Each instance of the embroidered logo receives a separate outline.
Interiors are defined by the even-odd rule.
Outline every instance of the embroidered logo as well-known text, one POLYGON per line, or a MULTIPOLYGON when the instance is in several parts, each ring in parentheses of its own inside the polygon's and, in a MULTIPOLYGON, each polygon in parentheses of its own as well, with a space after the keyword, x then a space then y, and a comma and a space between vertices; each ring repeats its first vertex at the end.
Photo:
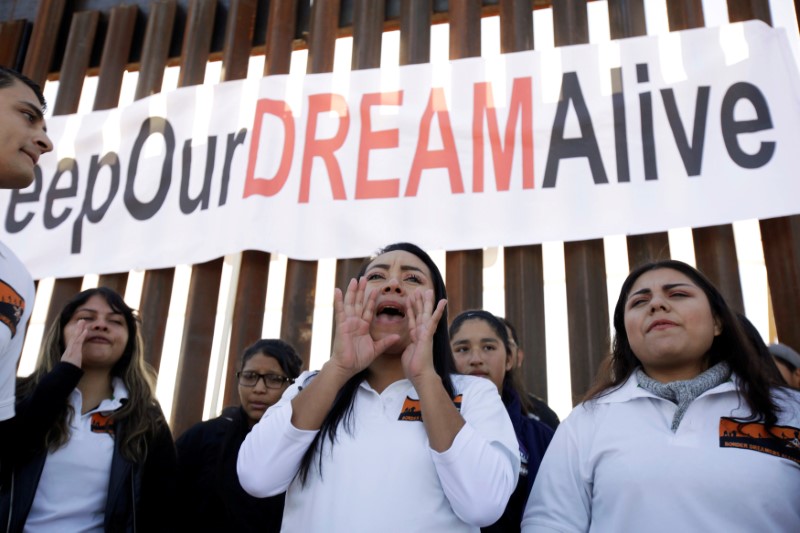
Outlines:
POLYGON ((789 426, 773 426, 770 435, 763 423, 755 422, 747 422, 728 417, 722 417, 720 420, 719 431, 720 447, 725 447, 751 450, 791 460, 800 464, 800 428, 789 426))
POLYGON ((100 412, 96 412, 91 415, 91 431, 94 433, 105 433, 113 436, 115 432, 115 424, 109 413, 109 415, 105 415, 100 412))
POLYGON ((25 308, 25 299, 8 284, 4 281, 0 279, 0 321, 10 329, 12 338, 14 337, 17 331, 17 327, 23 315, 25 308))
MULTIPOLYGON (((422 421, 422 412, 420 406, 420 400, 411 398, 407 396, 401 409, 401 412, 398 418, 399 421, 422 421)), ((453 400, 456 409, 460 411, 462 399, 462 395, 457 395, 453 400)))

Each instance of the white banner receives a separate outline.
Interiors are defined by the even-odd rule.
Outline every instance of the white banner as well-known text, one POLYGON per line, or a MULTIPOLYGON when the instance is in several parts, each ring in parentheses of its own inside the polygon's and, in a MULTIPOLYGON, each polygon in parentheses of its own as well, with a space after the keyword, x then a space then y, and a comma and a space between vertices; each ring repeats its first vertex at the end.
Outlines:
POLYGON ((428 249, 453 250, 643 233, 800 213, 800 189, 796 175, 800 125, 800 85, 785 33, 755 21, 725 26, 543 51, 508 54, 492 61, 479 58, 342 74, 279 76, 187 88, 146 98, 122 109, 52 118, 48 125, 56 150, 41 158, 34 185, 22 191, 4 191, 0 196, 6 214, 0 237, 22 258, 36 278, 76 276, 197 263, 247 249, 282 253, 297 259, 367 256, 385 243, 406 240, 428 249))

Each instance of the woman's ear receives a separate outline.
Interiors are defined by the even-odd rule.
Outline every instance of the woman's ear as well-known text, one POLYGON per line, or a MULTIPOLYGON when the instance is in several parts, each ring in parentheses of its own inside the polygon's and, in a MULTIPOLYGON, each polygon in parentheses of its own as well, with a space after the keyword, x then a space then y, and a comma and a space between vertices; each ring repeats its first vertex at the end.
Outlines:
POLYGON ((720 317, 714 316, 714 336, 719 336, 723 330, 721 322, 719 318, 720 317))

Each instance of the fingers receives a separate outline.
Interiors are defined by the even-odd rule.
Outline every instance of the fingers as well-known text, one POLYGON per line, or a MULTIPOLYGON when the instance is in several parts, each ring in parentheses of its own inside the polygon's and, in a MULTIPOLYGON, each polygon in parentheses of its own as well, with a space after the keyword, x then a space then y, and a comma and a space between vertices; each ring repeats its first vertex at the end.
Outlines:
POLYGON ((380 340, 374 342, 374 348, 376 356, 381 355, 387 348, 396 343, 400 339, 400 335, 396 334, 391 334, 380 340))
POLYGON ((356 317, 361 317, 366 303, 364 298, 366 285, 366 279, 362 276, 357 282, 357 289, 355 295, 354 313, 356 317))
POLYGON ((443 315, 445 309, 447 304, 447 299, 441 299, 437 304, 436 308, 431 318, 432 327, 435 329, 439 321, 443 315))
POLYGON ((88 328, 85 322, 78 322, 78 334, 70 340, 61 358, 61 361, 70 363, 80 368, 82 364, 82 347, 88 332, 88 328))
POLYGON ((344 301, 343 311, 346 316, 351 315, 354 311, 354 307, 356 300, 357 285, 357 281, 353 277, 349 283, 345 293, 343 303, 344 301))
MULTIPOLYGON (((367 322, 371 322, 374 314, 376 300, 378 295, 378 291, 372 291, 367 297, 361 314, 361 318, 367 322)), ((361 279, 364 280, 364 278, 361 279)))

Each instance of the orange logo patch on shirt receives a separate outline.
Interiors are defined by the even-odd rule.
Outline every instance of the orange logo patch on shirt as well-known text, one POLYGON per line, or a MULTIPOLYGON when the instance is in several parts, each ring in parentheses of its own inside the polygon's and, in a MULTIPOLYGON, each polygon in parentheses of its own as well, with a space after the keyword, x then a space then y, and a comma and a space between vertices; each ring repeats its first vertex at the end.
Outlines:
POLYGON ((800 428, 789 426, 773 426, 769 433, 764 424, 757 422, 747 422, 728 417, 721 417, 719 428, 720 447, 744 449, 755 451, 791 460, 800 464, 800 428))
POLYGON ((113 436, 115 432, 115 424, 111 416, 112 415, 105 415, 100 412, 96 412, 91 415, 91 431, 95 433, 105 433, 113 436))
MULTIPOLYGON (((400 421, 422 421, 422 413, 420 405, 420 400, 411 398, 407 396, 401 409, 401 412, 398 419, 400 421)), ((453 400, 455 407, 460 411, 462 399, 462 395, 457 395, 453 400)))
POLYGON ((25 299, 8 284, 4 281, 0 279, 0 323, 4 324, 10 329, 12 338, 16 334, 18 325, 23 315, 25 308, 25 299))

